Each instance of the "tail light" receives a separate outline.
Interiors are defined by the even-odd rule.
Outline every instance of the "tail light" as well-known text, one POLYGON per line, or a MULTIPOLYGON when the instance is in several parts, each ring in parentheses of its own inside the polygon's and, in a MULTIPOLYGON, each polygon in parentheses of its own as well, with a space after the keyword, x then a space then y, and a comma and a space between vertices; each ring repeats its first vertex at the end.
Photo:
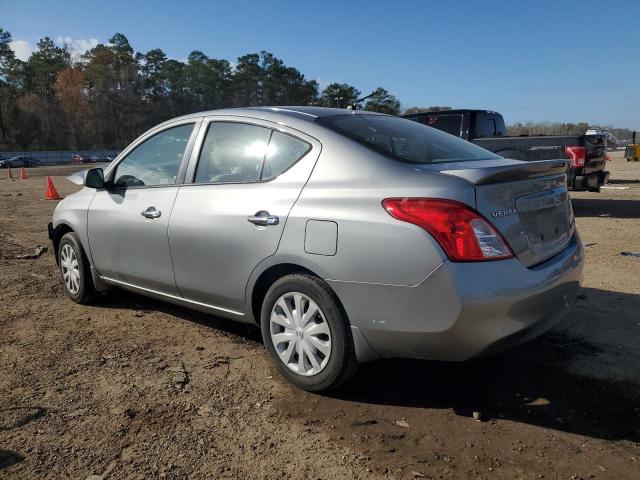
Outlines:
POLYGON ((424 229, 433 236, 451 260, 456 261, 484 261, 504 259, 513 257, 513 253, 500 233, 483 217, 477 212, 466 205, 452 200, 421 198, 389 198, 382 201, 383 206, 390 215, 399 220, 414 224, 424 229))
POLYGON ((572 167, 582 167, 585 165, 586 157, 586 147, 582 146, 565 146, 565 151, 569 157, 572 163, 572 167))

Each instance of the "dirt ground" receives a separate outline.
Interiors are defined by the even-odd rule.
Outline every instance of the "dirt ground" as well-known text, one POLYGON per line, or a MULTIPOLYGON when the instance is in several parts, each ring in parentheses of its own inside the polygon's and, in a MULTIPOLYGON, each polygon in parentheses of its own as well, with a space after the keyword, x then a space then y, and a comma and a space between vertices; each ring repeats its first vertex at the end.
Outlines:
POLYGON ((18 260, 15 255, 31 252, 39 244, 48 245, 46 226, 57 202, 44 200, 45 175, 51 175, 62 196, 78 189, 64 178, 73 167, 41 167, 30 170, 28 181, 0 179, 0 478, 189 478, 402 479, 425 478, 558 479, 640 479, 640 258, 619 255, 622 251, 640 252, 640 163, 626 163, 618 151, 610 164, 611 188, 598 193, 572 193, 573 204, 583 242, 587 244, 584 288, 569 318, 544 337, 496 357, 463 364, 383 359, 363 366, 352 382, 340 391, 326 396, 302 392, 286 384, 271 365, 257 330, 117 290, 88 307, 74 304, 63 293, 51 250, 35 260, 18 260), (483 421, 474 421, 472 412, 481 412, 483 421))

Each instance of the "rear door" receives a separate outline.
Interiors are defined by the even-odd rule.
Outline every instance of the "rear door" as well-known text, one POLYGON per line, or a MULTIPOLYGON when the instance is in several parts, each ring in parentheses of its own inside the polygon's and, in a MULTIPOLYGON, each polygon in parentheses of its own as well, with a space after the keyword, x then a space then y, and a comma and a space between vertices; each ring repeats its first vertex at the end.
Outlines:
POLYGON ((320 145, 318 141, 297 131, 264 121, 234 117, 213 117, 203 124, 191 158, 186 180, 177 195, 169 225, 169 242, 172 254, 177 288, 185 298, 224 310, 239 313, 244 311, 245 288, 251 272, 262 260, 275 253, 289 213, 309 177, 320 152, 320 145))
POLYGON ((94 266, 100 274, 113 280, 168 294, 177 294, 174 278, 167 234, 169 218, 178 191, 181 168, 186 168, 183 158, 188 157, 190 144, 195 140, 197 121, 192 120, 170 125, 150 134, 135 145, 105 175, 111 182, 109 188, 97 191, 88 210, 88 230, 90 250, 94 266))

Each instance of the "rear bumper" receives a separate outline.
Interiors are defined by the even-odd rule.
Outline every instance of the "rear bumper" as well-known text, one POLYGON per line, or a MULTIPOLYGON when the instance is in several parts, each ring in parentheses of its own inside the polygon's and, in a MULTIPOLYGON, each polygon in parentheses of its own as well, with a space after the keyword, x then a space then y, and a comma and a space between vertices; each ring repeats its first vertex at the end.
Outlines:
POLYGON ((541 335, 566 316, 577 294, 582 276, 583 254, 580 240, 577 233, 564 250, 544 263, 528 269, 517 259, 492 262, 468 263, 443 262, 423 283, 411 287, 339 282, 330 282, 344 305, 352 325, 358 329, 366 341, 367 352, 357 346, 358 359, 371 359, 371 350, 381 357, 399 357, 454 361, 461 361, 501 351, 541 335))
POLYGON ((570 190, 585 190, 596 189, 608 183, 609 171, 596 171, 596 172, 576 174, 570 177, 571 180, 568 186, 570 190))

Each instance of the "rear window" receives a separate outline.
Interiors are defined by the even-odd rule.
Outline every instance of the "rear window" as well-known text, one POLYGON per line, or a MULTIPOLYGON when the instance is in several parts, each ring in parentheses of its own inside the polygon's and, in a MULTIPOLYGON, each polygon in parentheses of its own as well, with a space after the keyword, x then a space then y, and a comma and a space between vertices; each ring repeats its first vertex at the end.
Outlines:
POLYGON ((274 178, 289 168, 307 153, 311 148, 309 144, 301 140, 284 133, 273 131, 269 144, 267 148, 267 152, 262 171, 262 180, 274 178))
POLYGON ((381 115, 361 115, 352 114, 318 118, 317 122, 371 149, 397 160, 409 163, 418 164, 453 162, 501 158, 487 150, 448 134, 413 121, 397 117, 381 115))
POLYGON ((458 114, 452 114, 450 115, 427 115, 423 117, 418 121, 434 128, 459 137, 461 133, 463 116, 458 114))

